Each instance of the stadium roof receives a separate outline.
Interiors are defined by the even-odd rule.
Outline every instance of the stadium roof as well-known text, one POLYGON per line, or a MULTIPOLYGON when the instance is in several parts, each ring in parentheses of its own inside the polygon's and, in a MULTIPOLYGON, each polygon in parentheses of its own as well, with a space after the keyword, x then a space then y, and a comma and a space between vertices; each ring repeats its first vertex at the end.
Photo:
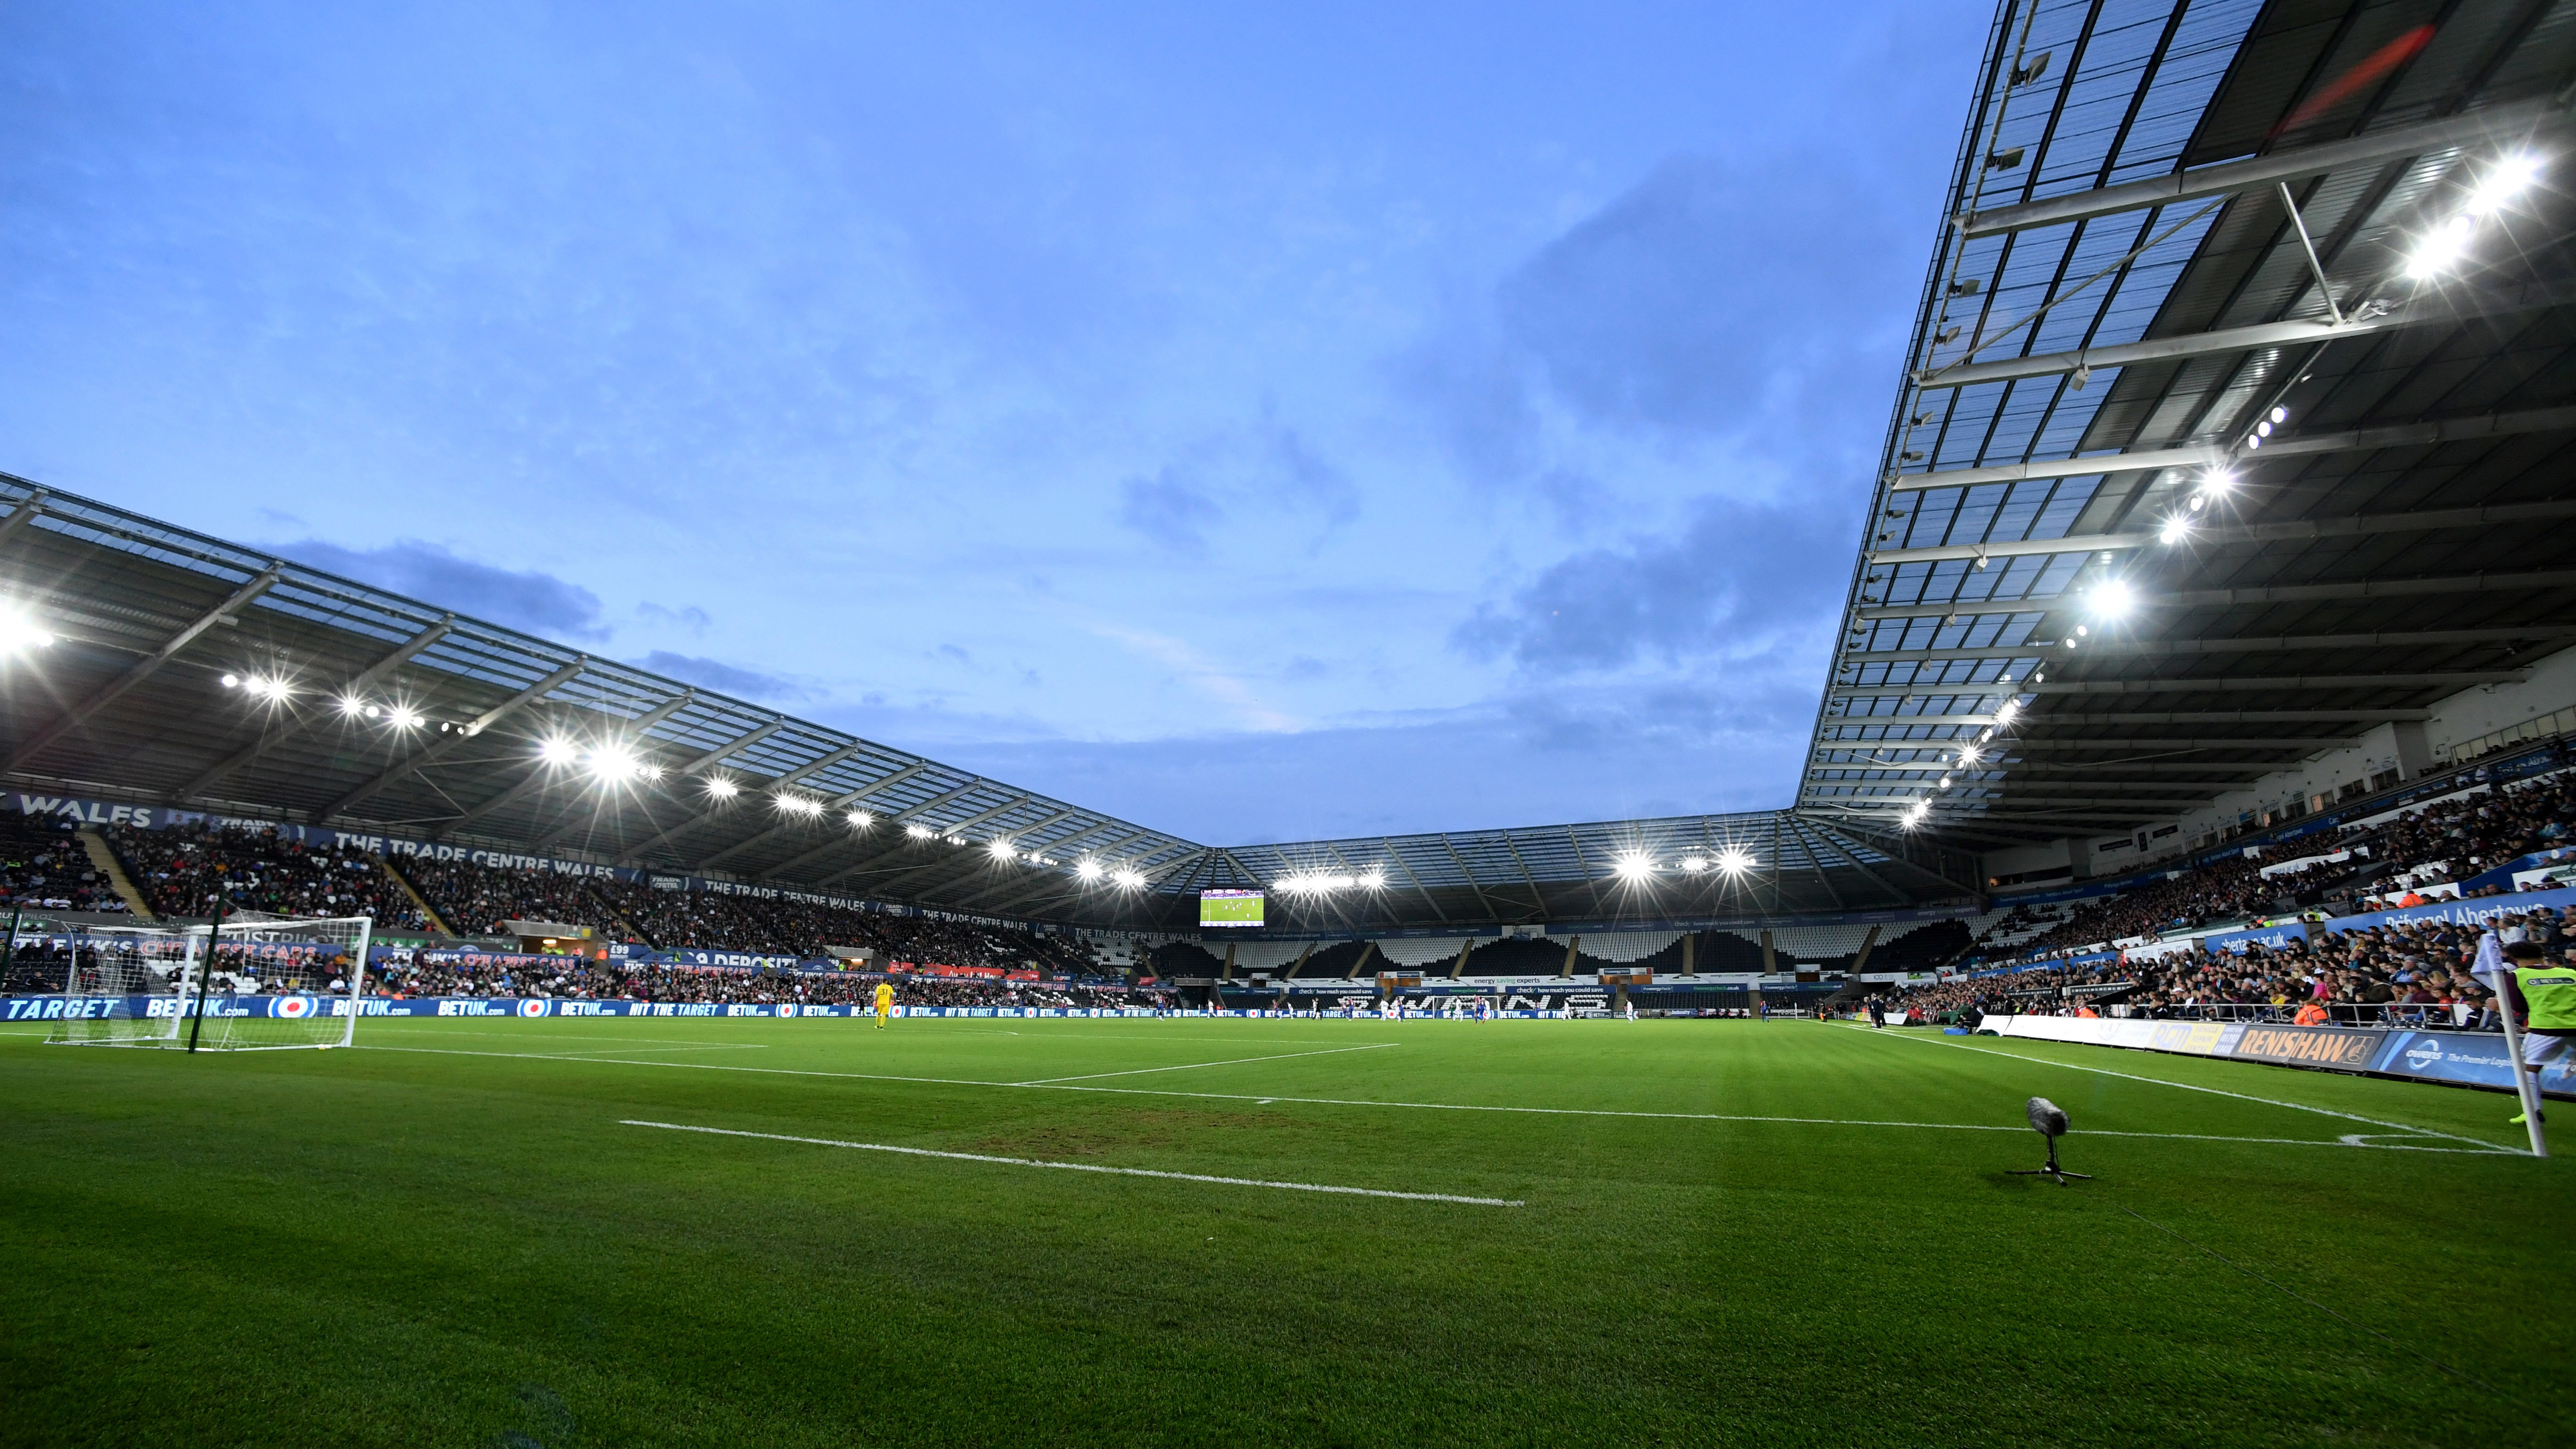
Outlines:
POLYGON ((1786 915, 1902 908, 1973 895, 1973 862, 1953 852, 1776 812, 1223 849, 1203 846, 931 759, 98 503, 0 474, 0 593, 22 597, 59 644, 0 672, 0 776, 26 787, 814 889, 960 912, 1160 929, 1195 925, 1188 892, 1334 874, 1378 879, 1284 900, 1272 924, 1312 930, 1786 915), (1750 858, 1741 871, 1715 868, 1731 847, 1750 858), (1078 873, 1085 859, 1107 868, 1098 880, 1078 873))
POLYGON ((2519 679, 2536 658, 2576 642, 2576 275, 2568 242, 2576 220, 2576 7, 2539 0, 2327 4, 2006 3, 1993 24, 1797 804, 1810 817, 1893 826, 1919 801, 1932 831, 1963 844, 2047 839, 2169 819, 2384 722, 2422 720, 2431 702, 2476 685, 2519 679))

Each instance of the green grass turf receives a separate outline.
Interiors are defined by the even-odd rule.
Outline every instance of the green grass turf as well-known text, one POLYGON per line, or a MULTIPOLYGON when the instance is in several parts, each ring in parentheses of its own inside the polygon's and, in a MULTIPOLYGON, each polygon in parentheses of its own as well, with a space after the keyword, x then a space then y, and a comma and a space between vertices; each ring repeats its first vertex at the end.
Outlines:
POLYGON ((7 1145, 0 1157, 0 1440, 32 1444, 1012 1444, 2116 1443, 2565 1444, 2576 1416, 2567 1370, 2576 1341, 2576 1168, 2474 1148, 2517 1142, 2502 1096, 2194 1059, 1796 1022, 945 1021, 572 1020, 368 1021, 358 1050, 208 1054, 44 1046, 32 1031, 0 1037, 7 1145), (624 1119, 1213 1175, 1520 1200, 1499 1208, 1058 1171, 621 1126, 624 1119), (2039 1159, 2020 1107, 2036 1091, 2073 1113, 2068 1164, 2100 1179, 2073 1189, 2004 1173, 2039 1159), (2442 1152, 2344 1147, 2341 1136, 2415 1131, 2442 1152))

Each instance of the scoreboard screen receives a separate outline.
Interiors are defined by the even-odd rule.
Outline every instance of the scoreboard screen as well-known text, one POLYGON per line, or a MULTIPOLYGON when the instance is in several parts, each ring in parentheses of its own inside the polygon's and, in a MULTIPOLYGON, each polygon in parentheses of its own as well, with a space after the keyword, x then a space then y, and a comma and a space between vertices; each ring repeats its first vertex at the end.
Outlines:
POLYGON ((1200 892, 1200 923, 1201 927, 1261 927, 1264 923, 1265 894, 1257 890, 1210 889, 1200 892))

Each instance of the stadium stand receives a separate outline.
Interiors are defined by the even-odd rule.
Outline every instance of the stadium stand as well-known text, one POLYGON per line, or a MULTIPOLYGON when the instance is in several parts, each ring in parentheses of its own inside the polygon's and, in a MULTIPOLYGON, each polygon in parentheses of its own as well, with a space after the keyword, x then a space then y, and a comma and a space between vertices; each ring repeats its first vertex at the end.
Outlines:
POLYGON ((303 917, 371 916, 381 928, 428 930, 429 924, 373 855, 352 849, 322 850, 280 838, 274 831, 202 827, 153 831, 112 828, 107 837, 133 883, 159 915, 206 917, 218 892, 236 909, 303 917))
POLYGON ((0 815, 0 902, 23 907, 106 912, 123 911, 127 908, 104 877, 94 867, 74 829, 39 818, 0 815))
POLYGON ((609 935, 625 935, 625 926, 616 913, 583 887, 579 879, 545 872, 502 869, 461 861, 428 861, 416 857, 392 861, 394 868, 412 885, 454 935, 485 936, 497 932, 502 921, 516 920, 592 926, 609 935))

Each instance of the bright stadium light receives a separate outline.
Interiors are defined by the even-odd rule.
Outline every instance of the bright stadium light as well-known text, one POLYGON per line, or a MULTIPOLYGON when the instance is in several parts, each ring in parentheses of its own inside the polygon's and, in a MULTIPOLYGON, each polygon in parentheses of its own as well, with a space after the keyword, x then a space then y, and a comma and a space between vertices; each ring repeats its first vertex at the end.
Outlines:
POLYGON ((2093 589, 2090 600, 2095 617, 2106 620, 2117 619, 2126 615, 2135 605, 2135 593, 2125 580, 2113 579, 2099 584, 2093 589))
POLYGON ((1614 873, 1623 880, 1634 882, 1650 879, 1657 869, 1656 862, 1642 851, 1631 850, 1620 853, 1614 857, 1613 865, 1614 873))
POLYGON ((2000 707, 1998 711, 1998 719, 2007 722, 2018 713, 2020 708, 2018 700, 2006 700, 2000 707))
POLYGON ((2465 255, 2474 229, 2474 219, 2464 215, 2451 218, 2420 239, 2405 266, 2405 274, 2415 280, 2429 280, 2451 267, 2465 255))
POLYGON ((918 840, 925 840, 931 838, 934 833, 928 826, 915 822, 905 825, 905 832, 908 837, 918 840))
POLYGON ((353 695, 343 695, 333 702, 341 716, 352 718, 368 714, 370 708, 363 699, 353 695))
POLYGON ((870 828, 874 822, 874 816, 866 810, 853 809, 845 813, 845 820, 852 828, 864 830, 870 828))
POLYGON ((802 817, 819 816, 823 811, 823 804, 811 796, 800 792, 783 792, 775 797, 778 808, 787 813, 802 817))
POLYGON ((2167 518, 2160 528, 2158 534, 2160 542, 2169 546, 2181 543, 2191 535, 2188 517, 2178 514, 2167 518))
POLYGON ((1739 875, 1753 868, 1755 861, 1753 856, 1740 846, 1728 846, 1717 855, 1716 866, 1723 873, 1730 875, 1739 875))
POLYGON ((728 800, 739 794, 740 788, 735 782, 723 777, 710 778, 705 787, 705 793, 712 798, 719 800, 728 800))
POLYGON ((1680 861, 1680 869, 1686 873, 1697 874, 1705 871, 1710 867, 1707 858, 1697 855, 1688 855, 1680 861))
POLYGON ((1077 862, 1074 868, 1078 878, 1086 882, 1098 881, 1105 872, 1100 862, 1095 859, 1087 857, 1077 862))
POLYGON ((398 705, 390 708, 386 714, 387 722, 396 729, 410 729, 419 727, 424 721, 422 716, 408 707, 398 705))
POLYGON ((1140 873, 1132 869, 1122 867, 1112 873, 1112 883, 1122 889, 1134 890, 1146 886, 1146 878, 1140 873))
POLYGON ((2471 216, 2485 216, 2494 213, 2536 181, 2542 162, 2536 157, 2521 152, 2499 158, 2496 164, 2482 177, 2469 198, 2466 209, 2471 216))
POLYGON ((559 736, 542 739, 538 748, 538 754, 541 761, 552 766, 573 763, 579 756, 579 749, 571 740, 559 736))
POLYGON ((1386 878, 1382 870, 1371 870, 1362 873, 1358 878, 1358 883, 1361 888, 1369 890, 1380 890, 1385 888, 1386 878))
POLYGON ((1958 763, 1963 766, 1974 765, 1982 759, 1982 753, 1975 745, 1969 745, 1961 749, 1958 753, 1958 763))
POLYGON ((590 752, 586 761, 588 772, 598 780, 611 783, 629 780, 639 775, 643 768, 641 760, 630 747, 620 744, 599 746, 590 752))
POLYGON ((1016 851, 1012 842, 1007 837, 994 837, 987 845, 987 851, 996 861, 1009 861, 1015 859, 1016 851))
POLYGON ((25 606, 14 603, 0 604, 0 657, 15 657, 54 644, 55 636, 41 625, 25 606))

